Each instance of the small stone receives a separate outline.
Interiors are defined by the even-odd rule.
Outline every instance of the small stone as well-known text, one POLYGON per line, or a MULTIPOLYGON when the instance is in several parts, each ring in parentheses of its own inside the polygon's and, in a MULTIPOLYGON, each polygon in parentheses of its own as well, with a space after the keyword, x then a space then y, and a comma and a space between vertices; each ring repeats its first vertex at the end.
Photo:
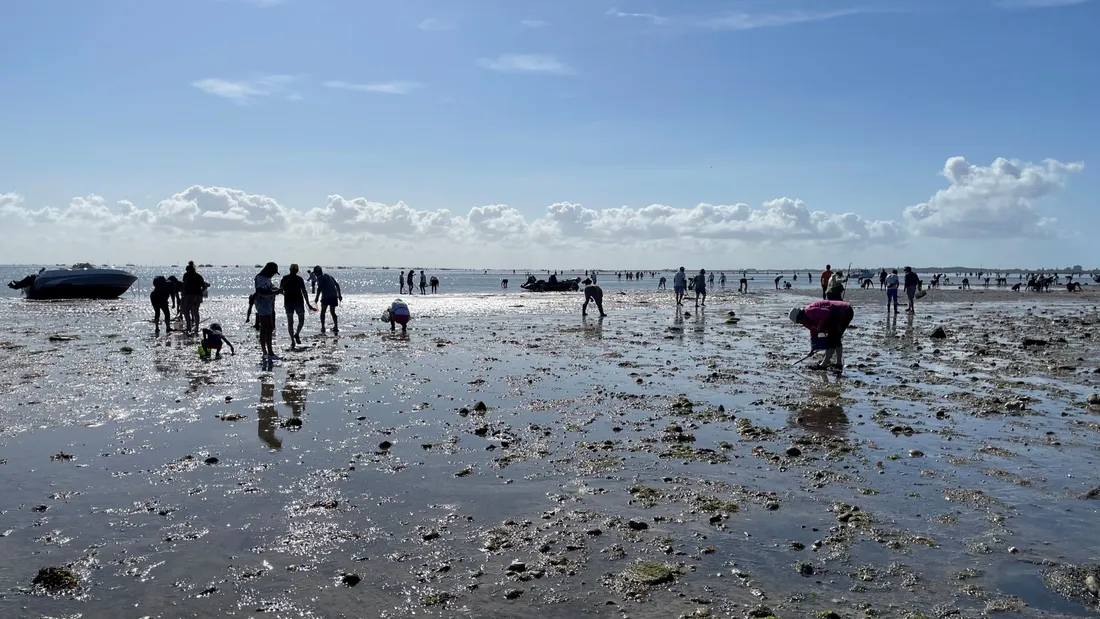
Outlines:
POLYGON ((212 456, 205 459, 204 462, 207 465, 215 465, 219 463, 219 459, 216 457, 212 456))
POLYGON ((1100 406, 1100 393, 1094 393, 1089 395, 1087 399, 1087 403, 1092 406, 1100 406))
POLYGON ((437 539, 441 537, 440 533, 436 531, 432 531, 422 535, 422 541, 431 541, 437 539))
POLYGON ((70 570, 66 568, 60 568, 53 567, 49 568, 41 568, 33 580, 32 584, 41 586, 48 591, 59 591, 77 588, 79 585, 79 581, 75 574, 70 570))
POLYGON ((942 327, 938 327, 934 329, 930 336, 933 339, 946 339, 947 335, 946 331, 942 327))
POLYGON ((510 600, 515 600, 523 595, 523 589, 508 589, 504 595, 505 599, 510 600))
POLYGON ((792 457, 798 457, 802 455, 802 451, 798 447, 792 446, 786 450, 787 456, 792 457))
POLYGON ((514 561, 506 568, 505 572, 516 573, 521 573, 526 571, 527 567, 526 563, 518 561, 514 561))
POLYGON ((379 449, 383 451, 389 450, 392 446, 392 443, 388 441, 382 441, 378 446, 379 449))
POLYGON ((487 406, 483 401, 479 401, 474 405, 473 410, 476 412, 485 412, 488 410, 487 406))
POLYGON ((357 585, 361 582, 361 578, 359 575, 351 573, 345 573, 342 577, 341 581, 343 585, 349 587, 353 587, 357 585))
POLYGON ((1010 547, 1009 546, 1008 551, 1010 554, 1016 554, 1019 552, 1018 548, 1014 547, 1010 547))
POLYGON ((803 562, 799 562, 796 566, 799 574, 805 577, 813 576, 815 573, 814 567, 811 564, 803 562))
POLYGON ((464 407, 459 410, 458 414, 463 417, 465 417, 469 415, 469 409, 468 409, 464 407))
POLYGON ((632 530, 636 531, 647 530, 650 526, 644 521, 634 519, 628 520, 628 527, 632 530))
POLYGON ((487 435, 490 429, 486 426, 480 426, 473 431, 476 436, 483 437, 487 435))
POLYGON ((913 449, 908 452, 910 457, 912 458, 916 458, 923 457, 925 454, 921 451, 917 449, 913 449))

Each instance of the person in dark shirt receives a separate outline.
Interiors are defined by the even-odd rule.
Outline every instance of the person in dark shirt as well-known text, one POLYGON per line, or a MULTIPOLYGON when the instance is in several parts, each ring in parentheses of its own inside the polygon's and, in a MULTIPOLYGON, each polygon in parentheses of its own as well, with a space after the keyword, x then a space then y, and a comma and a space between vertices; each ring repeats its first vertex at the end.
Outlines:
MULTIPOLYGON (((315 296, 314 303, 320 302, 321 333, 325 332, 326 311, 331 315, 333 323, 333 332, 338 334, 338 318, 335 311, 342 300, 342 293, 338 282, 329 274, 323 272, 320 266, 314 266, 314 272, 317 277, 317 290, 315 296)), ((409 287, 412 288, 413 271, 409 271, 409 287)))
POLYGON ((316 311, 315 307, 308 302, 308 295, 304 280, 299 274, 299 266, 291 263, 289 273, 281 279, 280 287, 282 288, 284 297, 284 305, 288 321, 288 328, 291 339, 291 348, 301 344, 300 333, 304 325, 305 311, 307 305, 311 311, 316 311), (295 314, 298 318, 298 323, 296 329, 294 322, 295 314))
POLYGON ((591 281, 591 279, 585 279, 583 283, 585 284, 584 291, 585 300, 582 306, 582 316, 587 316, 587 308, 590 302, 594 302, 598 310, 601 318, 606 316, 602 305, 603 295, 602 289, 591 281))
POLYGON ((906 266, 904 269, 904 284, 908 302, 907 313, 915 313, 915 299, 920 282, 919 278, 916 273, 912 271, 911 267, 906 266))
POLYGON ((174 287, 164 276, 159 276, 153 279, 153 288, 150 294, 150 300, 155 312, 154 325, 155 323, 155 332, 159 334, 160 317, 163 312, 166 332, 171 334, 171 311, 169 307, 169 300, 174 287))
POLYGON ((185 322, 185 333, 197 333, 200 322, 200 314, 199 310, 204 293, 209 286, 197 271, 193 261, 189 261, 182 280, 183 295, 182 304, 185 322))

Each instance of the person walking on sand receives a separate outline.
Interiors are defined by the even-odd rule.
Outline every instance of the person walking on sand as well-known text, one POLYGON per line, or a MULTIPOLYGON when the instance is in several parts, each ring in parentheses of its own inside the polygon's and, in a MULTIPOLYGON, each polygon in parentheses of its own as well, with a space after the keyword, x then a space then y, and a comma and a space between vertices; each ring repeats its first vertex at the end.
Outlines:
POLYGON ((315 269, 321 268, 319 266, 315 266, 308 274, 308 281, 310 285, 310 294, 314 294, 317 280, 315 273, 315 269))
POLYGON ((197 335, 200 322, 200 307, 203 298, 203 294, 209 286, 198 272, 193 261, 189 261, 183 277, 183 297, 182 304, 185 321, 185 333, 197 335))
POLYGON ((911 267, 907 266, 904 269, 904 284, 908 302, 907 313, 915 313, 915 299, 919 283, 919 278, 916 273, 912 271, 911 267))
MULTIPOLYGON (((334 335, 338 333, 338 318, 335 310, 342 301, 342 294, 339 283, 329 274, 323 273, 321 267, 317 266, 314 271, 317 277, 317 291, 315 295, 315 304, 320 300, 321 333, 325 333, 326 311, 331 315, 334 335)), ((410 271, 408 286, 412 289, 412 271, 410 271)))
POLYGON ((408 290, 410 295, 414 294, 415 292, 414 284, 415 270, 411 269, 410 270, 407 275, 407 282, 408 290))
POLYGON ((166 333, 171 333, 171 311, 169 307, 170 291, 173 286, 168 281, 164 276, 158 276, 153 279, 153 288, 150 294, 150 301, 154 309, 155 315, 154 319, 155 333, 159 335, 160 327, 160 317, 163 312, 166 331, 166 333))
POLYGON ((677 306, 681 306, 687 289, 687 279, 685 271, 685 267, 681 266, 674 277, 674 288, 676 303, 677 306))
POLYGON ((829 282, 833 274, 831 269, 831 265, 827 264, 825 270, 821 273, 820 278, 820 283, 822 290, 822 299, 826 299, 827 290, 829 285, 829 282))
POLYGON ((585 279, 583 283, 585 284, 584 293, 585 299, 582 308, 582 316, 586 316, 589 302, 594 302, 598 310, 601 318, 606 316, 602 305, 603 293, 602 289, 597 285, 593 283, 591 279, 585 279))
POLYGON ((402 333, 407 333, 407 325, 411 318, 411 315, 407 304, 399 298, 392 302, 390 307, 386 313, 386 318, 389 322, 391 327, 391 332, 396 331, 396 325, 400 324, 402 328, 402 333))
POLYGON ((427 294, 427 280, 426 275, 424 270, 420 270, 420 278, 419 283, 420 293, 423 295, 427 294))
POLYGON ((842 301, 821 300, 812 303, 804 308, 793 308, 789 315, 790 320, 809 329, 811 337, 811 349, 814 349, 813 344, 820 333, 827 334, 827 345, 825 358, 816 369, 832 369, 838 372, 843 372, 843 345, 842 340, 844 333, 854 318, 854 311, 850 304, 842 301), (835 363, 830 363, 835 354, 836 359, 835 363))
POLYGON ((899 279, 897 269, 893 269, 890 274, 886 277, 884 282, 886 287, 887 297, 887 311, 889 312, 892 304, 894 313, 898 314, 899 279))
POLYGON ((707 295, 706 282, 706 273, 705 269, 701 269, 698 276, 695 279, 695 284, 694 288, 695 294, 695 306, 696 308, 700 307, 700 300, 702 306, 705 307, 706 295, 707 295))
POLYGON ((172 309, 176 310, 176 321, 182 320, 183 315, 183 311, 181 294, 182 292, 182 282, 174 275, 167 277, 169 296, 172 309))
POLYGON ((281 279, 280 285, 284 296, 284 307, 287 317, 288 330, 291 340, 291 350, 301 343, 300 333, 304 325, 306 305, 312 311, 316 311, 315 307, 308 302, 308 293, 303 279, 299 274, 299 265, 291 264, 289 268, 289 273, 281 279), (297 327, 295 327, 295 316, 297 316, 297 327))
POLYGON ((273 339, 275 328, 275 297, 282 292, 273 282, 271 278, 278 274, 278 268, 276 263, 269 261, 255 277, 255 309, 260 326, 259 335, 259 340, 264 361, 278 360, 279 358, 273 351, 273 339))

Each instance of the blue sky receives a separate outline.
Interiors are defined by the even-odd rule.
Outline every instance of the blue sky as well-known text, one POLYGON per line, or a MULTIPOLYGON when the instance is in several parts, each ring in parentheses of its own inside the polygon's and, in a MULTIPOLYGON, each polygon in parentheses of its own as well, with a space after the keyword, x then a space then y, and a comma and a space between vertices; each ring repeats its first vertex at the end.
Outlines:
MULTIPOLYGON (((842 252, 871 262, 901 254, 910 262, 1018 259, 1018 238, 1035 238, 1036 262, 1089 262, 1088 242, 1071 231, 1100 224, 1096 211, 1100 84, 1095 78, 1100 1, 1034 0, 723 2, 648 0, 542 2, 511 0, 373 2, 336 0, 96 0, 12 1, 0 8, 0 76, 6 95, 0 106, 0 194, 10 194, 3 218, 31 230, 25 239, 61 240, 63 224, 88 231, 70 204, 74 197, 102 196, 100 234, 133 235, 138 260, 154 260, 154 251, 210 232, 205 222, 241 219, 231 229, 242 235, 288 235, 298 251, 347 259, 349 249, 324 248, 326 237, 348 244, 378 239, 380 251, 415 251, 417 239, 385 226, 396 218, 457 246, 476 231, 467 220, 432 227, 423 218, 442 209, 465 218, 472 207, 507 204, 525 225, 508 229, 527 240, 489 234, 485 255, 470 262, 512 262, 531 239, 556 235, 539 253, 587 261, 593 248, 620 242, 630 259, 679 260, 707 254, 795 267, 842 252), (624 242, 603 209, 746 204, 768 219, 764 202, 783 197, 801 200, 809 210, 897 223, 897 230, 832 236, 824 226, 740 228, 693 245, 694 232, 638 232, 624 242), (1056 171, 1042 191, 1025 182, 1005 196, 995 175, 984 185, 1015 210, 1005 217, 1020 225, 973 231, 982 243, 959 245, 964 229, 982 224, 964 213, 967 200, 989 200, 979 189, 949 201, 956 234, 905 219, 903 209, 926 202, 949 184, 938 172, 956 155, 983 169, 1001 157, 1040 167, 1046 158, 1085 167, 1056 171), (247 199, 196 200, 188 222, 167 217, 176 197, 195 186, 234 189, 247 199), (547 218, 547 205, 565 202, 593 210, 568 223, 547 218), (408 208, 398 212, 356 206, 340 217, 329 196, 408 208), (149 215, 116 220, 135 208, 149 215)), ((0 251, 0 263, 45 249, 31 242, 0 251)), ((719 226, 729 212, 715 219, 683 213, 685 226, 719 226)))

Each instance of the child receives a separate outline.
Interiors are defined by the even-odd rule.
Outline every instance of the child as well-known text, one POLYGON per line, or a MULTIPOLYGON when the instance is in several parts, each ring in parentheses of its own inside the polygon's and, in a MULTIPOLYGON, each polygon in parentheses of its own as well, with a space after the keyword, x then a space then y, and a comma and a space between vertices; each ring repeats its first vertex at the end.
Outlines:
MULTIPOLYGON (((246 324, 252 321, 251 320, 252 313, 256 302, 257 295, 254 291, 254 293, 250 294, 248 298, 248 307, 246 315, 246 324)), ((253 329, 259 330, 260 326, 259 321, 259 316, 257 313, 256 319, 253 325, 253 329)))
POLYGON ((389 322, 391 327, 391 331, 395 331, 397 323, 402 326, 402 333, 407 333, 407 325, 411 317, 410 311, 405 303, 400 299, 396 299, 391 305, 386 314, 386 318, 389 322))
POLYGON ((211 351, 215 351, 215 359, 220 359, 222 344, 224 343, 228 345, 232 354, 235 355, 235 349, 233 344, 223 335, 221 327, 219 323, 212 323, 209 328, 202 328, 203 340, 199 347, 199 351, 200 357, 208 358, 211 351))

